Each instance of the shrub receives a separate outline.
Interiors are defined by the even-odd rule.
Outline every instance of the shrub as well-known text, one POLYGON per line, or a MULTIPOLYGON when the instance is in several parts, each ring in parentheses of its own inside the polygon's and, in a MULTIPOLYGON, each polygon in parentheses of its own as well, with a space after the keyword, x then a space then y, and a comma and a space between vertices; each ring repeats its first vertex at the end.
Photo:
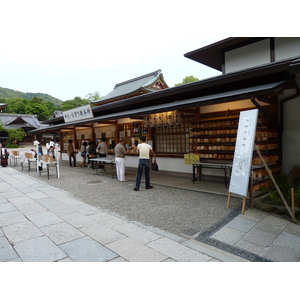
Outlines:
MULTIPOLYGON (((288 175, 286 174, 276 174, 275 173, 274 178, 281 192, 289 206, 291 206, 291 188, 293 187, 289 181, 288 175)), ((276 189, 270 191, 268 199, 271 203, 276 204, 281 204, 283 203, 281 198, 279 194, 276 189)), ((300 207, 300 187, 294 189, 294 194, 295 206, 296 206, 300 207)), ((275 187, 272 182, 272 189, 276 188, 275 187)))

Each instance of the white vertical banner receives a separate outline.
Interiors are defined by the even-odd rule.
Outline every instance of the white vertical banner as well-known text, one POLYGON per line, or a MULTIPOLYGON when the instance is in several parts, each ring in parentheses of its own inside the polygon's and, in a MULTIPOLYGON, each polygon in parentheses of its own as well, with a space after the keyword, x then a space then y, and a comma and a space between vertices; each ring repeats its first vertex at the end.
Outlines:
POLYGON ((252 110, 244 111, 240 113, 236 143, 230 183, 229 190, 230 193, 234 193, 246 197, 247 195, 251 168, 255 137, 258 113, 258 109, 254 109, 252 110))

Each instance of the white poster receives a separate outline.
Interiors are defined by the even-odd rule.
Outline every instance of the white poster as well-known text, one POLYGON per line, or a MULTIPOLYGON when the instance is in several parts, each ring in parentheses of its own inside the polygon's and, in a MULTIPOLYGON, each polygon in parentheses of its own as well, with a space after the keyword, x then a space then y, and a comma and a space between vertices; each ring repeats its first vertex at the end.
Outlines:
POLYGON ((233 162, 232 171, 229 189, 229 192, 244 196, 245 197, 247 196, 253 153, 256 128, 258 113, 257 108, 252 110, 244 111, 240 113, 239 123, 233 162))

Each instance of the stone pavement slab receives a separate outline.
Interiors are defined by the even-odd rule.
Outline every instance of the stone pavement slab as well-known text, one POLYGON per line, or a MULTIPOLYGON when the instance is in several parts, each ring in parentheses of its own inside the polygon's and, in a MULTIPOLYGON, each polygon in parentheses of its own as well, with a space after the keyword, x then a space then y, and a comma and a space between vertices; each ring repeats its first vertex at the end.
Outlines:
POLYGON ((234 245, 246 234, 243 232, 238 230, 225 226, 212 235, 211 238, 225 243, 229 245, 234 245))
POLYGON ((23 262, 53 262, 67 257, 67 254, 63 251, 53 242, 49 238, 45 236, 34 238, 18 242, 13 246, 19 256, 23 262))
POLYGON ((182 245, 184 245, 201 253, 204 253, 212 258, 213 259, 208 262, 217 262, 215 261, 222 262, 249 262, 248 260, 230 253, 203 243, 197 241, 192 239, 183 242, 182 241, 182 245))
POLYGON ((129 237, 125 237, 114 242, 107 244, 106 247, 117 253, 126 260, 130 262, 160 262, 166 260, 168 256, 139 242, 129 237))
POLYGON ((91 215, 91 219, 92 218, 96 220, 100 223, 104 225, 112 227, 116 226, 121 225, 121 226, 128 223, 128 221, 126 221, 120 218, 106 212, 99 212, 99 213, 91 215))
POLYGON ((28 220, 21 212, 17 211, 10 211, 8 212, 4 212, 0 214, 0 227, 7 225, 16 224, 16 223, 25 222, 28 220))
POLYGON ((177 261, 186 262, 206 262, 211 260, 212 258, 211 257, 207 255, 194 250, 184 245, 175 242, 165 237, 162 238, 154 241, 147 244, 147 246, 148 246, 169 257, 177 261))
POLYGON ((43 234, 33 223, 28 221, 28 222, 14 224, 12 225, 3 226, 2 229, 4 233, 8 240, 15 244, 16 243, 20 241, 26 240, 37 237, 42 236, 43 236, 43 234))
POLYGON ((44 212, 33 214, 27 216, 37 227, 41 227, 58 223, 63 222, 63 219, 62 219, 53 213, 49 211, 45 211, 47 212, 44 212))
POLYGON ((71 241, 85 236, 83 233, 71 225, 65 222, 55 224, 46 226, 40 228, 42 232, 46 235, 54 242, 58 245, 64 243, 69 242, 71 241))
POLYGON ((284 245, 276 244, 274 243, 269 247, 265 250, 262 256, 266 257, 272 261, 277 262, 299 262, 300 252, 300 251, 296 251, 284 245))
POLYGON ((131 223, 130 223, 120 225, 112 227, 119 232, 138 241, 143 244, 145 244, 158 239, 162 236, 153 232, 140 227, 136 225, 131 223))
POLYGON ((60 244, 60 248, 71 257, 73 261, 78 262, 107 262, 119 256, 115 253, 89 237, 85 236, 85 237, 68 242, 61 245, 60 244))
POLYGON ((245 219, 246 218, 240 218, 239 216, 235 218, 227 224, 227 227, 244 232, 247 232, 254 227, 257 223, 253 221, 245 219))
POLYGON ((254 228, 244 236, 243 237, 244 240, 252 243, 262 247, 268 247, 274 242, 277 237, 277 235, 275 234, 259 230, 254 228))
POLYGON ((116 241, 116 240, 124 238, 126 236, 115 230, 114 229, 102 224, 98 223, 91 225, 80 228, 80 231, 91 237, 100 243, 104 245, 116 241))
POLYGON ((13 260, 18 258, 18 256, 14 249, 7 239, 3 234, 1 237, 1 229, 0 232, 0 262, 5 262, 13 260))
POLYGON ((296 236, 300 237, 300 226, 292 223, 289 223, 285 228, 285 230, 283 230, 287 233, 292 234, 296 236))
POLYGON ((29 203, 15 204, 15 205, 20 212, 21 212, 27 217, 30 215, 38 213, 45 212, 47 211, 47 209, 38 203, 32 202, 33 203, 29 203))
POLYGON ((300 240, 298 236, 285 232, 283 232, 277 237, 274 243, 277 244, 288 247, 295 250, 300 252, 300 240))
POLYGON ((62 203, 58 200, 54 198, 45 198, 43 199, 37 199, 36 201, 40 204, 46 208, 50 211, 59 216, 68 214, 69 213, 73 213, 78 212, 70 206, 62 203))
POLYGON ((15 206, 8 202, 6 203, 1 202, 3 203, 0 203, 0 213, 13 211, 16 210, 17 210, 15 206))
POLYGON ((97 223, 97 221, 89 216, 86 215, 80 212, 77 212, 68 214, 64 215, 59 216, 68 223, 75 227, 75 228, 79 228, 97 223))
POLYGON ((64 198, 62 201, 63 203, 71 205, 71 207, 78 211, 82 213, 82 214, 89 215, 95 214, 101 212, 101 210, 90 205, 88 205, 79 201, 74 202, 70 201, 72 199, 68 199, 64 198))

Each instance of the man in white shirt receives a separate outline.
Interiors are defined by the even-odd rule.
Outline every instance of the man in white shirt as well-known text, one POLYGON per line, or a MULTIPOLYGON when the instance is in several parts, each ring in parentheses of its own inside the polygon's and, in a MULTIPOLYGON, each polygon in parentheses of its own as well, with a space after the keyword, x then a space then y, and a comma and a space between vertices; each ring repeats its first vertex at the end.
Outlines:
POLYGON ((141 179, 143 172, 144 167, 145 169, 145 173, 146 189, 151 189, 154 187, 150 185, 150 153, 154 158, 154 162, 156 162, 156 156, 152 148, 152 146, 146 143, 146 137, 141 135, 140 139, 141 143, 139 144, 138 144, 137 148, 139 152, 139 158, 138 171, 136 179, 136 184, 134 188, 135 191, 138 191, 140 186, 141 179))
MULTIPOLYGON (((102 138, 102 140, 98 145, 96 149, 96 150, 99 154, 100 159, 102 157, 107 157, 108 153, 108 148, 106 142, 106 138, 102 138)), ((103 169, 104 171, 104 164, 100 164, 99 167, 99 169, 103 169)))

